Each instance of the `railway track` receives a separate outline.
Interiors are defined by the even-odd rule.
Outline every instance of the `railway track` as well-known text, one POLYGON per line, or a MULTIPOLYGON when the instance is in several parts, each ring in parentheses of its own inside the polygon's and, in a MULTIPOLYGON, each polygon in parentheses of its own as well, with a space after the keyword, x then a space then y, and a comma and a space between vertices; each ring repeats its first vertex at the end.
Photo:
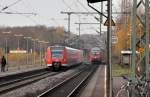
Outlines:
POLYGON ((37 97, 61 97, 59 96, 64 97, 75 97, 77 93, 81 90, 78 90, 82 88, 80 87, 84 87, 90 78, 91 75, 96 71, 97 67, 98 66, 92 66, 94 67, 89 67, 75 74, 69 78, 58 84, 52 88, 44 92, 37 97))
POLYGON ((42 69, 41 69, 29 71, 19 73, 7 75, 5 76, 1 76, 0 79, 0 84, 10 81, 15 80, 17 79, 26 77, 31 76, 35 74, 37 74, 45 72, 45 70, 46 68, 42 69))
MULTIPOLYGON (((39 73, 35 72, 33 74, 33 72, 29 75, 25 75, 29 73, 26 72, 25 74, 22 73, 23 76, 21 77, 19 76, 18 78, 16 75, 12 75, 16 77, 14 78, 10 77, 12 76, 7 77, 7 80, 6 78, 4 82, 4 80, 0 82, 0 94, 2 94, 13 90, 24 86, 35 82, 50 76, 53 76, 60 73, 61 72, 52 72, 41 70, 39 73)), ((1 78, 2 80, 2 77, 1 78)))

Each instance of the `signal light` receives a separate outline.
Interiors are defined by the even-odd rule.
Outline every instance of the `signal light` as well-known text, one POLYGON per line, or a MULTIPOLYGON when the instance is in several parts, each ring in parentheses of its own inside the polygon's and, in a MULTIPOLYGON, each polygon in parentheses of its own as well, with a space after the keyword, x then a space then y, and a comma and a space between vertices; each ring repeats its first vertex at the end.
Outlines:
POLYGON ((87 0, 88 3, 94 3, 106 1, 108 0, 87 0))

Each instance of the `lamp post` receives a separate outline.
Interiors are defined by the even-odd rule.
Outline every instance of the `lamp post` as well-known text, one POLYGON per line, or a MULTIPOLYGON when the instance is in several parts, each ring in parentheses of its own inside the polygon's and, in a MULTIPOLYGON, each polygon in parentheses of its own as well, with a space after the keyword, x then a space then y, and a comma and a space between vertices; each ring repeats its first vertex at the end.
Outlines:
POLYGON ((38 41, 40 44, 40 64, 42 67, 42 44, 46 41, 38 41))
MULTIPOLYGON (((18 40, 17 41, 17 46, 18 44, 17 49, 18 50, 20 50, 20 41, 19 37, 22 37, 24 35, 20 34, 14 34, 15 38, 16 36, 18 40)), ((19 63, 20 65, 19 58, 19 53, 17 57, 18 63, 18 70, 20 70, 20 66, 19 63)))
POLYGON ((27 55, 25 56, 27 57, 26 60, 28 66, 29 64, 29 56, 28 55, 29 45, 28 41, 29 43, 29 39, 31 39, 31 37, 24 37, 24 40, 25 38, 27 42, 25 43, 27 43, 26 46, 27 55))
POLYGON ((32 53, 33 57, 33 63, 31 64, 35 64, 35 59, 34 55, 35 51, 35 39, 32 38, 31 40, 33 41, 33 49, 32 53))
POLYGON ((39 39, 32 39, 34 38, 30 39, 33 41, 33 62, 34 66, 36 62, 35 58, 36 60, 35 55, 35 51, 36 53, 35 46, 36 41, 39 41, 39 39))
POLYGON ((43 41, 43 44, 45 44, 44 47, 44 52, 46 52, 46 48, 50 42, 46 41, 43 41))
POLYGON ((14 34, 14 36, 18 37, 18 43, 17 41, 18 45, 18 49, 20 49, 20 45, 19 47, 20 44, 19 41, 20 43, 19 37, 22 37, 24 35, 20 34, 14 34))
MULTIPOLYGON (((8 49, 8 37, 6 36, 5 41, 5 54, 6 58, 7 66, 6 70, 8 71, 8 53, 7 55, 8 51, 7 53, 8 49)), ((6 35, 7 35, 12 33, 10 32, 12 31, 7 31, 9 32, 1 32, 6 35)))
POLYGON ((35 47, 34 51, 35 49, 34 58, 36 64, 36 52, 38 52, 38 49, 35 48, 38 48, 38 44, 37 45, 36 47, 36 41, 38 43, 39 39, 36 38, 35 41, 35 47))

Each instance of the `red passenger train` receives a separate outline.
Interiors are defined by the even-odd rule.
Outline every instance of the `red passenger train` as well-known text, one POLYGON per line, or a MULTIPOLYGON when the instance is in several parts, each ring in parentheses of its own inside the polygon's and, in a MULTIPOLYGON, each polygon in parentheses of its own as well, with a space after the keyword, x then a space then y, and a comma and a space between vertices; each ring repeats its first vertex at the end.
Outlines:
POLYGON ((91 64, 93 64, 98 63, 98 64, 102 62, 102 58, 103 56, 101 50, 100 52, 100 48, 96 47, 93 47, 90 52, 90 56, 89 54, 91 64))
POLYGON ((81 50, 76 49, 64 46, 51 46, 47 48, 46 61, 47 66, 48 68, 52 68, 54 70, 58 70, 62 68, 60 67, 70 67, 70 66, 78 64, 82 62, 83 60, 83 51, 81 50))

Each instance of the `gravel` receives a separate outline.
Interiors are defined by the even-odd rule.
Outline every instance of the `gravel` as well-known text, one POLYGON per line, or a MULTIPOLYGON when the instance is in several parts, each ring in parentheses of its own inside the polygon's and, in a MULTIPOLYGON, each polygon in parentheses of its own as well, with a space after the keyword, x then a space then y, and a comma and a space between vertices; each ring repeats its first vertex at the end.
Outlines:
POLYGON ((85 65, 80 65, 80 66, 74 69, 71 69, 65 72, 63 72, 60 74, 50 77, 46 78, 32 84, 25 86, 9 92, 5 94, 0 95, 0 97, 37 97, 37 95, 50 88, 51 88, 60 82, 64 80, 75 73, 76 72, 85 67, 85 65))

